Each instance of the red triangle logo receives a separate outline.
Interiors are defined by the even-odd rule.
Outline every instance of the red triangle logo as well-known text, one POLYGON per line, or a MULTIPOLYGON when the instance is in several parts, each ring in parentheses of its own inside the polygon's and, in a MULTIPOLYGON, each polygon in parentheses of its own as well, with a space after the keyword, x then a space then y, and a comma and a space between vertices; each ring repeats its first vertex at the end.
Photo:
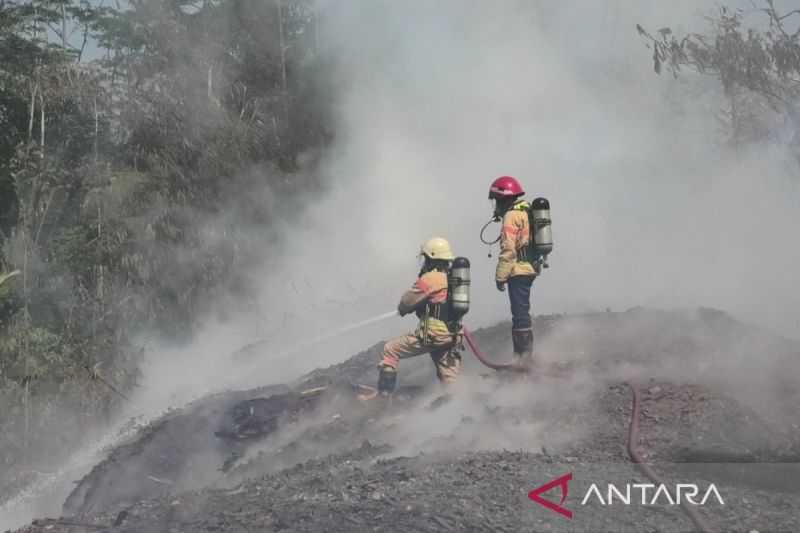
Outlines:
POLYGON ((568 496, 568 482, 572 480, 572 473, 568 473, 541 486, 528 493, 529 499, 543 506, 564 516, 569 519, 572 519, 573 515, 572 511, 561 506, 568 496), (556 487, 560 487, 561 491, 561 498, 558 504, 541 497, 542 494, 556 487))

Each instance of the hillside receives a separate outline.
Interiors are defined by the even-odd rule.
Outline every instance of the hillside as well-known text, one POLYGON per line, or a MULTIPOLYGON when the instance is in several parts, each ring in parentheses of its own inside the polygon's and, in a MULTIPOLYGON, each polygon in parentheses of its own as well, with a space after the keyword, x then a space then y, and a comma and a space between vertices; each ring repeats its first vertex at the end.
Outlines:
MULTIPOLYGON (((800 398, 795 376, 800 366, 798 345, 739 322, 722 312, 705 309, 682 313, 635 309, 625 312, 537 318, 538 376, 503 375, 487 370, 466 353, 466 374, 448 401, 431 379, 428 360, 403 361, 401 390, 389 407, 365 406, 354 399, 353 384, 372 382, 380 344, 329 368, 314 371, 293 383, 211 396, 167 414, 118 447, 84 477, 66 501, 63 521, 40 521, 20 532, 66 531, 78 524, 106 531, 557 531, 561 530, 670 531, 692 529, 692 524, 679 507, 665 504, 608 507, 595 500, 579 505, 591 483, 640 483, 647 481, 626 452, 627 431, 631 421, 631 383, 641 390, 641 451, 667 483, 715 484, 726 505, 711 501, 699 511, 712 528, 737 531, 792 531, 800 527, 800 492, 790 480, 800 472, 800 419, 793 407, 800 398), (571 522, 526 498, 528 491, 568 471, 575 475, 565 505, 576 513, 571 522), (742 357, 749 357, 761 367, 759 376, 743 371, 742 357)), ((500 360, 507 351, 506 323, 475 332, 482 349, 500 360)))

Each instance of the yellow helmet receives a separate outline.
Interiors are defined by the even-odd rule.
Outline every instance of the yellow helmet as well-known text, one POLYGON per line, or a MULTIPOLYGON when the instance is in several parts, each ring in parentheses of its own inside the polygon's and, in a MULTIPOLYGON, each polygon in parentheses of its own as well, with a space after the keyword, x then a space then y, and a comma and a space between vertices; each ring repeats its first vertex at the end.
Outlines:
POLYGON ((452 251, 449 243, 446 239, 439 237, 434 237, 425 242, 421 247, 420 254, 435 260, 453 260, 455 257, 452 251))

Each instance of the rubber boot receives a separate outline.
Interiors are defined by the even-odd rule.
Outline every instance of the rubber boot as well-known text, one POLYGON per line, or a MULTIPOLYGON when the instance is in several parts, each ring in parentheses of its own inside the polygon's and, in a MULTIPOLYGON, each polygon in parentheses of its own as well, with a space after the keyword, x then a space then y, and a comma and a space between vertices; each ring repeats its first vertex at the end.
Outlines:
POLYGON ((438 358, 432 354, 430 354, 436 366, 438 380, 445 390, 443 394, 438 397, 429 404, 428 409, 433 410, 445 404, 451 400, 452 396, 451 391, 447 390, 457 379, 460 374, 462 365, 462 358, 456 347, 454 347, 438 358))
POLYGON ((380 367, 377 389, 380 396, 391 396, 394 392, 396 388, 397 378, 397 370, 391 367, 385 365, 380 367))
POLYGON ((532 328, 527 328, 523 329, 512 329, 512 339, 514 355, 514 363, 523 366, 531 366, 533 362, 533 332, 532 328))

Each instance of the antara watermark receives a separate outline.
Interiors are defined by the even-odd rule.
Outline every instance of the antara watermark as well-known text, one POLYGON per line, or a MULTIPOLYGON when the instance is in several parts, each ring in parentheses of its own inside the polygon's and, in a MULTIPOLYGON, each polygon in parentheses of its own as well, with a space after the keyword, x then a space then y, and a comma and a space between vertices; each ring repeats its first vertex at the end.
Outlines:
MULTIPOLYGON (((622 486, 618 486, 612 483, 606 483, 604 492, 597 483, 592 483, 586 492, 579 505, 584 506, 594 501, 604 506, 619 505, 642 505, 646 506, 665 505, 680 505, 686 504, 701 506, 706 505, 710 500, 724 506, 725 503, 717 487, 712 483, 702 490, 696 483, 679 483, 670 488, 664 484, 640 483, 626 484, 622 486)), ((573 512, 563 505, 569 493, 569 483, 573 478, 572 473, 568 473, 545 484, 529 492, 528 497, 535 502, 569 519, 573 518, 573 512), (543 497, 543 494, 557 487, 561 490, 561 497, 558 503, 543 497)))

